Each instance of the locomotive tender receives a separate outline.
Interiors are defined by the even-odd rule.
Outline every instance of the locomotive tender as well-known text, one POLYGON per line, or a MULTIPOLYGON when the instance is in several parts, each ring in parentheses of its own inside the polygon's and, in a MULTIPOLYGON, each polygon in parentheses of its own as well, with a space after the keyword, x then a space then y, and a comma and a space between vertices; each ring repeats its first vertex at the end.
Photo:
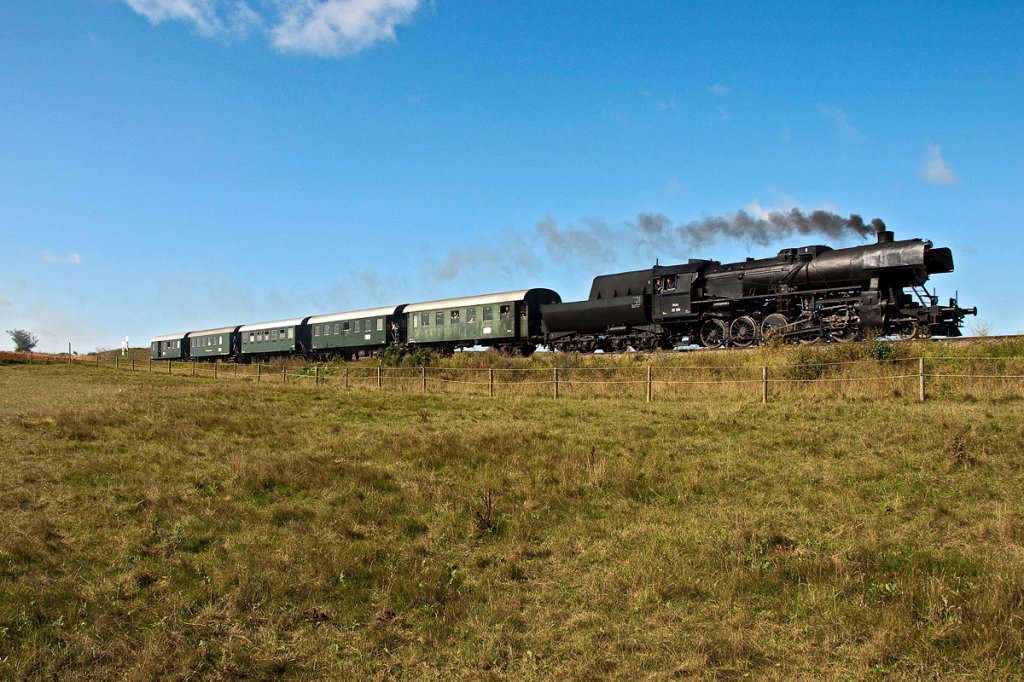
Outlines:
POLYGON ((976 308, 960 308, 956 297, 943 306, 923 288, 930 275, 954 271, 951 251, 920 239, 898 240, 876 219, 877 243, 837 250, 821 245, 782 249, 775 257, 723 264, 712 260, 692 259, 686 263, 595 277, 588 300, 563 303, 555 291, 540 288, 307 317, 160 336, 151 341, 153 359, 196 359, 248 361, 294 355, 316 358, 366 356, 396 342, 448 352, 480 345, 528 355, 540 344, 552 350, 578 352, 670 349, 685 343, 713 348, 726 346, 747 347, 774 337, 789 341, 840 341, 865 337, 868 332, 910 338, 922 332, 939 336, 959 336, 964 316, 976 314, 976 308))

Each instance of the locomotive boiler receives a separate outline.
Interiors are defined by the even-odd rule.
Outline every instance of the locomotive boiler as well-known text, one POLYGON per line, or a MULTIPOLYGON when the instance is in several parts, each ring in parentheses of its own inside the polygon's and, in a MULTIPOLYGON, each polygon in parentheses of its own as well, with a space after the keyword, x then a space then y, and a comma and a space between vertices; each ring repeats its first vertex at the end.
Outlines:
POLYGON ((952 252, 921 239, 897 240, 879 219, 874 221, 877 237, 875 244, 839 249, 821 245, 782 249, 775 257, 723 264, 717 261, 692 259, 682 264, 595 277, 588 300, 547 305, 541 308, 546 344, 554 350, 577 351, 672 348, 685 342, 710 347, 732 346, 746 347, 774 337, 796 341, 838 341, 859 338, 871 333, 909 338, 919 334, 959 336, 964 316, 976 314, 976 308, 961 308, 954 297, 945 306, 923 288, 931 275, 953 272, 952 252))

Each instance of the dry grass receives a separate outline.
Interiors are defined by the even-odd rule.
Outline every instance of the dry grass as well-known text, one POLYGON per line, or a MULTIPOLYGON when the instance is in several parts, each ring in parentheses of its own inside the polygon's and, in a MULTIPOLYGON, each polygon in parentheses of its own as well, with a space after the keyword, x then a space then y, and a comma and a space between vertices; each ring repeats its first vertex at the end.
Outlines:
MULTIPOLYGON (((515 679, 822 679, 1013 679, 1024 666, 1024 500, 1022 401, 1010 395, 970 400, 939 391, 928 404, 888 392, 855 401, 811 390, 762 407, 756 387, 710 400, 691 395, 647 404, 638 399, 573 400, 342 390, 223 381, 57 366, 0 366, 0 678, 515 679)), ((701 362, 725 362, 759 368, 767 355, 707 353, 701 362)), ((531 370, 541 359, 511 361, 531 370)))

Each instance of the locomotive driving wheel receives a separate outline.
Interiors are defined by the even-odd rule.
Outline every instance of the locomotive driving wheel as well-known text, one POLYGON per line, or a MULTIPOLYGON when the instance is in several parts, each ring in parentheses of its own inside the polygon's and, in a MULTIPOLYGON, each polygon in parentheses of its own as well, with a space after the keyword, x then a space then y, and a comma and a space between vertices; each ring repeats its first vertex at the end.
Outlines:
POLYGON ((708 348, 719 348, 725 345, 728 338, 728 329, 725 323, 721 320, 716 318, 705 320, 700 332, 700 338, 703 345, 708 348))
POLYGON ((756 339, 757 333, 757 323, 751 316, 742 316, 735 319, 730 326, 730 339, 732 344, 738 347, 748 347, 752 345, 756 339))
POLYGON ((761 326, 761 334, 763 339, 767 340, 779 333, 789 324, 789 320, 782 313, 772 313, 763 320, 761 326))
POLYGON ((901 340, 911 340, 918 336, 919 328, 915 321, 909 320, 904 320, 897 323, 896 330, 896 336, 901 340))

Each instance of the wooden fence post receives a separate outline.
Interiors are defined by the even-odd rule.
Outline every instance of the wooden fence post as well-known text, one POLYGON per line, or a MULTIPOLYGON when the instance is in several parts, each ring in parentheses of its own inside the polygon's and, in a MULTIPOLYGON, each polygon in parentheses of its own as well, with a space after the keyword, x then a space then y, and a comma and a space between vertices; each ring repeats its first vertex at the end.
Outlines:
MULTIPOLYGON (((114 360, 115 358, 115 370, 119 369, 119 358, 115 355, 114 360)), ((31 360, 31 355, 30 358, 31 360)))
POLYGON ((559 376, 558 369, 556 366, 553 371, 553 386, 554 398, 557 399, 559 398, 559 376))
POLYGON ((149 373, 152 373, 153 369, 153 362, 152 358, 150 358, 149 363, 149 373))
POLYGON ((167 363, 168 374, 171 374, 172 372, 171 362, 172 361, 168 360, 167 363))
POLYGON ((285 384, 287 383, 287 369, 286 367, 282 367, 282 383, 285 384))
POLYGON ((923 403, 926 399, 925 386, 925 361, 924 357, 919 357, 919 401, 923 403))
POLYGON ((763 365, 762 370, 762 401, 764 405, 768 403, 769 390, 768 377, 768 367, 763 365))
POLYGON ((191 364, 191 376, 195 377, 196 371, 196 361, 193 360, 191 364))
POLYGON ((489 367, 489 396, 493 398, 494 392, 494 369, 489 367))
POLYGON ((216 360, 214 363, 214 379, 218 378, 218 364, 219 364, 216 360))
POLYGON ((134 372, 136 368, 135 367, 135 360, 133 357, 131 360, 131 370, 134 372))
POLYGON ((425 394, 427 391, 427 370, 425 366, 424 366, 421 373, 422 375, 422 390, 425 394))
POLYGON ((652 402, 652 366, 649 365, 647 369, 646 402, 652 402))
POLYGON ((257 365, 256 380, 258 382, 260 382, 261 374, 261 365, 258 361, 256 367, 257 365))
POLYGON ((345 368, 344 377, 344 387, 347 388, 349 387, 349 368, 347 367, 345 368))
POLYGON ((238 369, 238 365, 237 360, 233 365, 233 376, 237 378, 238 369))
POLYGON ((319 386, 320 380, 320 372, 319 365, 315 365, 315 386, 319 386))

